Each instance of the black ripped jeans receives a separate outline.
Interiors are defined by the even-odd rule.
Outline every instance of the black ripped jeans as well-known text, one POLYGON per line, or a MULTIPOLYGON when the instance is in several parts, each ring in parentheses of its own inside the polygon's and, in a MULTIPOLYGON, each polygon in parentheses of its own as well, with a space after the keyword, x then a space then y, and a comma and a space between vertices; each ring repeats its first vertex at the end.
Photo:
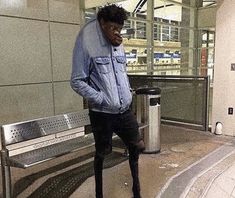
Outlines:
POLYGON ((133 180, 133 185, 132 187, 134 198, 140 198, 140 188, 138 172, 138 167, 139 151, 136 145, 140 138, 137 121, 133 113, 129 109, 127 111, 121 114, 112 114, 90 111, 89 113, 92 129, 93 135, 94 133, 95 145, 96 151, 94 161, 95 183, 96 198, 103 198, 103 183, 102 178, 103 162, 106 155, 112 152, 112 136, 114 132, 120 137, 127 147, 129 151, 129 162, 131 173, 133 180))

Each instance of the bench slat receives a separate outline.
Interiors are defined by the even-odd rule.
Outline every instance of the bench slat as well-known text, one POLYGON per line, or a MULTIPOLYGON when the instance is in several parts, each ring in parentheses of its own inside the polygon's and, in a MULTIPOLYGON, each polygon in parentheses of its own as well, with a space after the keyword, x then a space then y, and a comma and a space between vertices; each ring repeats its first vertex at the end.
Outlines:
POLYGON ((3 138, 5 141, 5 145, 8 145, 32 139, 37 138, 48 135, 53 134, 71 129, 79 127, 88 125, 90 124, 90 120, 88 114, 88 109, 85 109, 78 112, 54 116, 50 117, 23 122, 5 125, 2 126, 3 138))
POLYGON ((47 160, 52 159, 70 152, 90 146, 94 145, 94 139, 92 134, 88 134, 88 135, 76 138, 69 140, 51 145, 41 148, 28 152, 13 156, 9 158, 9 165, 14 167, 25 168, 38 164, 47 160))

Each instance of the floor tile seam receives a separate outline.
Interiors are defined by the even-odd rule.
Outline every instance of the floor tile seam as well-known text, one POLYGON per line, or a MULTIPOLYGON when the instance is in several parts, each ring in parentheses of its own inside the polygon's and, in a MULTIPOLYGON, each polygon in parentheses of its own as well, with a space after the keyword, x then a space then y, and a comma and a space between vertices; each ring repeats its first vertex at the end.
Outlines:
MULTIPOLYGON (((190 182, 190 184, 186 187, 184 192, 182 193, 181 198, 183 198, 187 197, 188 194, 190 190, 198 179, 204 175, 206 173, 214 168, 220 163, 235 153, 235 150, 229 153, 218 161, 211 166, 207 169, 206 169, 197 175, 193 178, 192 179, 190 182)), ((229 166, 225 168, 227 169, 225 169, 214 176, 206 186, 207 186, 206 189, 210 187, 215 180, 217 176, 218 177, 231 167, 232 165, 229 166)), ((205 190, 204 190, 202 195, 199 197, 204 198, 203 193, 204 195, 205 190)))
POLYGON ((193 163, 186 168, 179 172, 175 175, 170 178, 163 187, 160 191, 155 198, 160 198, 170 185, 173 181, 173 180, 189 170, 202 162, 211 156, 215 154, 221 150, 221 151, 226 147, 231 147, 231 145, 225 145, 227 144, 223 145, 219 147, 213 151, 209 153, 197 161, 193 163))

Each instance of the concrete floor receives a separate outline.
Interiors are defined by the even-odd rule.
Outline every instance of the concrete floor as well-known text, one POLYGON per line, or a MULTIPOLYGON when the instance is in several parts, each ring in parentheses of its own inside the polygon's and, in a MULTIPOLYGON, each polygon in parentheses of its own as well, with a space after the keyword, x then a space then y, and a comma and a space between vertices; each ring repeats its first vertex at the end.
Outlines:
MULTIPOLYGON (((235 146, 234 138, 223 136, 217 136, 209 132, 205 132, 171 126, 161 125, 161 150, 160 154, 141 154, 139 162, 139 166, 142 197, 147 198, 165 197, 170 198, 185 197, 192 198, 200 197, 215 198, 214 192, 221 193, 219 198, 224 198, 224 194, 229 195, 228 197, 232 197, 234 193, 233 191, 235 184, 235 178, 229 176, 235 169, 235 155, 233 151, 235 146), (226 182, 227 189, 217 188, 222 182, 226 182)), ((104 198, 132 198, 131 187, 131 179, 128 162, 127 160, 118 165, 104 170, 104 198)), ((73 153, 52 161, 41 164, 25 170, 13 168, 12 173, 13 184, 14 182, 25 176, 55 165, 63 161, 77 157, 79 153, 73 153)), ((69 198, 94 198, 94 176, 87 179, 69 198)), ((56 171, 35 180, 33 184, 23 191, 18 197, 23 198, 27 197, 44 182, 52 176, 59 173, 56 171)), ((91 151, 91 149, 80 151, 79 156, 91 151)), ((77 164, 65 169, 69 170, 77 166, 82 164, 77 164)))
MULTIPOLYGON (((228 138, 220 136, 215 136, 208 132, 195 131, 178 127, 166 126, 162 126, 161 130, 162 134, 161 139, 162 145, 160 154, 150 154, 152 155, 142 154, 140 158, 140 177, 142 193, 142 198, 154 198, 156 197, 177 198, 176 194, 178 186, 175 191, 173 189, 173 193, 168 196, 160 195, 162 189, 166 188, 165 184, 174 176, 183 171, 201 159, 227 143, 231 141, 228 138)), ((131 198, 131 179, 129 171, 128 162, 123 162, 123 163, 114 167, 104 171, 104 197, 107 198, 111 197, 114 198, 131 198)), ((94 177, 91 177, 72 194, 71 198, 94 198, 94 177)))

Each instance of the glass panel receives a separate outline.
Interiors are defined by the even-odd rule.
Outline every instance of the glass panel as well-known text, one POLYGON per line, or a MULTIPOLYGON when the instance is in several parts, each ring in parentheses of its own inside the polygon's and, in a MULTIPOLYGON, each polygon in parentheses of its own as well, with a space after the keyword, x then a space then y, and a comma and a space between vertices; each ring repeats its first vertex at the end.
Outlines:
POLYGON ((201 38, 199 38, 199 42, 201 42, 201 46, 198 51, 199 57, 199 61, 198 61, 200 66, 199 71, 199 75, 201 75, 206 76, 206 75, 210 76, 210 81, 213 82, 213 77, 214 59, 214 54, 215 36, 215 32, 213 31, 204 30, 200 30, 199 36, 200 34, 201 38))
POLYGON ((146 48, 136 47, 125 47, 127 62, 127 72, 130 74, 146 74, 147 72, 147 52, 146 48))
POLYGON ((146 39, 146 22, 147 6, 147 2, 143 1, 144 2, 140 2, 139 0, 128 0, 130 1, 125 1, 117 3, 119 5, 123 7, 129 14, 129 19, 126 21, 125 22, 123 30, 123 37, 126 38, 130 39, 131 38, 146 39))
POLYGON ((195 62, 196 50, 194 50, 194 29, 190 28, 193 24, 190 20, 194 20, 190 17, 190 13, 194 11, 189 6, 191 1, 183 1, 179 0, 175 1, 159 0, 155 0, 154 3, 155 3, 154 8, 155 8, 154 15, 154 62, 154 74, 159 75, 195 75, 197 72, 195 68, 196 66, 195 62), (185 3, 182 5, 179 3, 185 3))
POLYGON ((189 47, 189 29, 185 29, 184 28, 180 29, 180 38, 181 46, 185 47, 189 47))
MULTIPOLYGON (((207 75, 212 76, 213 72, 214 56, 214 32, 207 32, 203 30, 199 33, 199 43, 200 49, 195 49, 195 26, 194 22, 195 10, 192 6, 195 1, 187 0, 154 0, 154 10, 153 33, 154 44, 153 67, 151 74, 160 75, 165 75, 164 80, 159 80, 150 85, 160 86, 163 90, 162 95, 163 101, 162 105, 163 111, 163 117, 175 120, 188 121, 192 123, 202 123, 205 119, 205 85, 199 81, 194 83, 195 79, 182 81, 182 79, 172 80, 166 80, 168 75, 207 75), (206 58, 203 63, 203 57, 206 53, 206 58)), ((152 23, 152 21, 146 21, 147 9, 147 1, 134 0, 130 0, 117 3, 124 7, 129 13, 129 19, 125 22, 123 30, 124 44, 128 64, 127 69, 129 74, 147 74, 147 48, 146 27, 148 23, 152 23)), ((142 79, 138 78, 137 81, 142 85, 145 83, 152 83, 151 79, 142 79)), ((96 9, 89 10, 90 14, 86 15, 91 18, 96 9)), ((204 5, 209 3, 209 1, 204 0, 204 5)))
POLYGON ((156 48, 154 52, 154 75, 180 75, 180 61, 181 57, 179 49, 169 50, 164 51, 160 48, 156 48))
POLYGON ((181 66, 180 71, 181 69, 181 75, 198 75, 198 71, 197 66, 195 63, 197 52, 197 50, 196 49, 188 48, 189 49, 185 48, 182 48, 181 51, 181 66))
POLYGON ((138 41, 139 39, 142 43, 144 39, 145 44, 147 43, 146 38, 146 24, 147 22, 137 20, 132 18, 126 21, 125 20, 124 26, 121 33, 124 38, 130 39, 130 42, 128 43, 131 43, 131 39, 133 41, 132 39, 135 39, 135 41, 133 44, 137 44, 138 46, 138 41), (136 40, 137 38, 138 40, 136 40))
MULTIPOLYGON (((152 74, 163 75, 194 75, 198 72, 195 68, 195 52, 197 52, 194 48, 194 30, 189 28, 190 26, 190 12, 192 9, 183 1, 183 6, 181 0, 170 1, 164 0, 154 0, 154 30, 153 34, 154 42, 154 46, 153 67, 152 74)), ((146 73, 147 69, 147 50, 146 25, 151 21, 146 21, 147 7, 147 1, 129 0, 117 3, 124 7, 129 13, 129 19, 125 23, 122 33, 124 38, 124 45, 126 53, 128 65, 128 73, 146 73)), ((92 18, 96 9, 89 9, 86 13, 86 18, 92 18)))
POLYGON ((171 25, 172 24, 176 26, 171 26, 170 29, 170 41, 177 42, 179 41, 180 37, 179 38, 180 34, 179 36, 180 30, 180 28, 176 27, 179 23, 180 22, 175 21, 171 21, 171 25))
POLYGON ((212 103, 213 83, 214 63, 214 57, 215 35, 215 31, 209 30, 200 30, 199 33, 199 45, 198 54, 199 69, 198 74, 204 76, 209 76, 210 84, 209 93, 209 100, 208 98, 209 104, 208 103, 209 112, 209 125, 211 125, 211 119, 212 103))
POLYGON ((179 42, 180 40, 180 27, 178 26, 179 22, 175 21, 171 21, 165 20, 162 19, 162 23, 156 23, 154 25, 154 40, 163 41, 168 41, 179 42), (164 22, 167 24, 165 25, 161 24, 164 22))
POLYGON ((196 54, 197 50, 192 48, 186 48, 188 47, 182 48, 180 45, 182 44, 179 42, 167 42, 167 44, 163 45, 162 44, 164 43, 161 43, 155 42, 154 53, 154 74, 157 75, 195 75, 197 74, 196 65, 195 66, 194 61, 196 54))
POLYGON ((162 41, 161 40, 161 25, 155 24, 154 25, 154 40, 162 41))
POLYGON ((142 39, 146 39, 146 22, 141 22, 137 21, 136 24, 136 38, 142 39))
POLYGON ((207 82, 208 84, 207 78, 191 77, 174 77, 168 76, 164 77, 160 76, 137 76, 131 75, 129 77, 132 89, 136 89, 140 87, 159 87, 161 90, 161 118, 166 120, 179 122, 188 123, 199 125, 203 128, 205 128, 207 120, 206 116, 207 108, 207 82))
POLYGON ((154 66, 154 74, 157 75, 196 75, 197 73, 197 71, 192 62, 191 57, 190 59, 187 57, 193 56, 193 54, 195 50, 191 49, 189 50, 179 49, 178 51, 176 50, 175 52, 171 51, 166 53, 157 52, 155 53, 154 66))
MULTIPOLYGON (((170 41, 170 27, 166 25, 162 25, 161 39, 162 37, 161 41, 170 41)), ((165 21, 164 19, 163 21, 165 21)))
POLYGON ((214 48, 208 48, 204 47, 204 48, 199 49, 200 60, 199 60, 200 62, 199 75, 206 76, 208 75, 210 77, 210 81, 213 82, 213 78, 214 62, 214 48))

